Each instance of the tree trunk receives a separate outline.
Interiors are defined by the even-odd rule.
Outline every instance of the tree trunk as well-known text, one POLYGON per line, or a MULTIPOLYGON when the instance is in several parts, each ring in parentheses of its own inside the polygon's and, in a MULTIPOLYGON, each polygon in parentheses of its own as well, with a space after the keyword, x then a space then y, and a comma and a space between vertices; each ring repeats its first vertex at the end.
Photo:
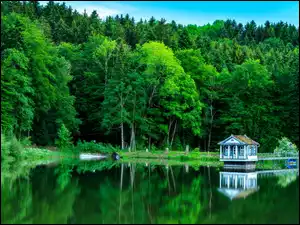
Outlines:
POLYGON ((131 150, 135 151, 135 135, 134 128, 134 124, 132 124, 131 127, 131 134, 130 149, 133 149, 131 150))
POLYGON ((124 130, 123 123, 121 123, 121 148, 123 151, 124 147, 124 130))
POLYGON ((151 145, 151 137, 149 135, 148 139, 148 143, 149 147, 148 145, 148 151, 150 151, 151 145))
POLYGON ((108 74, 108 59, 106 59, 105 62, 105 69, 104 67, 105 71, 105 86, 106 88, 108 74))
POLYGON ((171 149, 173 142, 176 130, 177 123, 177 119, 174 126, 173 135, 172 133, 172 138, 170 146, 171 149))
POLYGON ((188 155, 189 152, 189 145, 186 145, 186 150, 185 150, 188 155))
POLYGON ((120 97, 121 103, 120 101, 121 107, 121 122, 122 120, 121 124, 120 129, 121 127, 121 148, 123 151, 124 147, 124 132, 123 117, 123 98, 122 93, 120 97))
POLYGON ((210 116, 211 114, 210 125, 209 133, 208 144, 208 148, 207 146, 208 153, 210 151, 211 137, 212 129, 213 119, 214 117, 213 112, 213 108, 211 103, 210 110, 210 116))
POLYGON ((172 123, 175 121, 170 119, 169 122, 168 133, 167 142, 167 146, 170 147, 170 135, 172 123))
POLYGON ((135 151, 135 131, 134 127, 135 119, 134 121, 135 115, 136 99, 136 95, 135 93, 134 103, 133 101, 134 105, 132 115, 133 120, 131 126, 131 137, 130 148, 135 151))
POLYGON ((153 89, 153 90, 150 97, 149 96, 148 106, 151 107, 151 102, 155 92, 156 88, 156 85, 153 89))

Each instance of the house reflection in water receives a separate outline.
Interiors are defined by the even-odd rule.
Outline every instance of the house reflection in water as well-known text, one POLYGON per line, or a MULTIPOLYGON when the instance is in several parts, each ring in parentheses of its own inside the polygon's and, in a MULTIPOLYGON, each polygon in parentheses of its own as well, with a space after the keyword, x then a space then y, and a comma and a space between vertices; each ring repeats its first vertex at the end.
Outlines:
POLYGON ((254 192, 256 192, 259 188, 257 184, 257 173, 255 172, 247 172, 249 173, 241 172, 231 172, 227 171, 229 172, 221 172, 219 173, 220 179, 220 184, 218 190, 220 192, 231 199, 246 198, 246 197, 254 192))

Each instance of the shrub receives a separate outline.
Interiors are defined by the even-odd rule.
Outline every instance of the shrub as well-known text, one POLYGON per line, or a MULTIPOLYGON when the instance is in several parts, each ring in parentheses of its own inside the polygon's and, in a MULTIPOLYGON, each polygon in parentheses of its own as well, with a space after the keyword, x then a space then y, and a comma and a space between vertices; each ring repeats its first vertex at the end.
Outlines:
POLYGON ((9 155, 10 154, 9 145, 10 144, 6 138, 2 133, 1 135, 1 160, 2 160, 6 159, 9 155))
POLYGON ((108 153, 116 151, 119 151, 119 148, 114 147, 110 144, 97 143, 94 141, 90 142, 82 141, 84 142, 78 141, 76 147, 75 146, 75 151, 81 152, 98 153, 108 153))
POLYGON ((197 146, 197 148, 195 148, 191 151, 194 152, 200 152, 200 150, 197 146))
POLYGON ((62 149, 67 148, 72 146, 72 141, 71 132, 66 128, 64 124, 62 124, 61 127, 58 132, 58 139, 56 139, 55 143, 57 146, 58 147, 62 149))
POLYGON ((150 150, 148 149, 150 151, 152 152, 160 150, 160 149, 155 146, 156 145, 151 145, 151 146, 150 150))
POLYGON ((18 138, 13 137, 11 141, 10 142, 10 155, 16 158, 20 158, 22 153, 21 152, 23 148, 22 144, 16 139, 18 138))
POLYGON ((21 152, 23 148, 22 144, 13 136, 10 138, 6 136, 3 134, 1 134, 1 160, 3 160, 11 156, 15 158, 19 158, 21 156, 21 152))
POLYGON ((298 151, 297 146, 291 142, 290 141, 288 138, 284 137, 278 141, 279 145, 275 148, 274 153, 297 153, 298 151))
POLYGON ((31 146, 32 145, 31 138, 32 137, 26 137, 24 138, 20 141, 23 146, 31 146))

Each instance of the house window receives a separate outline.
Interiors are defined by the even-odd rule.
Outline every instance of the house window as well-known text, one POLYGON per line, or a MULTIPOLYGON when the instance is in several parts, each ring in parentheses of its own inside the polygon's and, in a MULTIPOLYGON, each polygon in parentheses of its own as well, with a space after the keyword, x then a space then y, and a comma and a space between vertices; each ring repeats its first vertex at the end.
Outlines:
POLYGON ((253 155, 256 155, 256 147, 254 146, 252 146, 252 151, 253 155))
POLYGON ((249 146, 248 153, 250 156, 255 156, 256 154, 256 147, 254 146, 249 146))
POLYGON ((225 145, 224 156, 228 156, 228 147, 226 146, 225 145))
POLYGON ((240 156, 244 156, 244 148, 245 147, 241 146, 239 148, 239 154, 240 156))

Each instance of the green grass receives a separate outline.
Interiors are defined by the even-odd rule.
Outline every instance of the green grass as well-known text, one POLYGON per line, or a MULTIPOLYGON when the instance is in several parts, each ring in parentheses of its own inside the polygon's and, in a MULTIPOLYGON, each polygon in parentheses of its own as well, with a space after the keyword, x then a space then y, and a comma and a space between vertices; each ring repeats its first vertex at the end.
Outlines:
MULTIPOLYGON (((142 151, 129 152, 125 150, 121 151, 116 148, 109 145, 103 145, 100 143, 90 143, 84 142, 75 147, 60 149, 52 148, 52 151, 46 147, 25 147, 15 138, 7 138, 1 135, 1 146, 2 160, 6 163, 17 162, 21 161, 26 163, 24 164, 36 164, 32 162, 43 162, 60 159, 64 160, 69 159, 78 159, 80 152, 100 152, 110 152, 117 151, 123 158, 118 162, 149 163, 156 165, 189 165, 194 167, 203 166, 214 166, 216 167, 223 166, 223 162, 219 162, 219 152, 206 152, 192 151, 188 153, 181 151, 161 151, 157 150, 148 152, 142 151)), ((272 169, 281 167, 281 165, 274 165, 274 163, 268 162, 257 162, 256 169, 272 169)), ((258 153, 258 157, 263 157, 265 153, 258 153)))
POLYGON ((148 152, 142 151, 130 152, 126 152, 118 152, 122 157, 119 163, 131 163, 144 164, 172 166, 181 166, 186 165, 190 166, 194 168, 198 168, 201 166, 205 166, 222 167, 224 163, 219 161, 219 152, 192 152, 186 153, 182 151, 171 151, 167 152, 163 151, 156 151, 148 152))
MULTIPOLYGON (((224 163, 219 161, 219 152, 189 152, 187 155, 185 152, 173 151, 169 151, 168 153, 164 151, 159 151, 147 152, 143 151, 129 152, 118 152, 122 157, 121 162, 144 163, 148 163, 156 165, 180 165, 201 166, 212 166, 219 167, 224 165, 224 163)), ((275 161, 277 162, 269 161, 258 161, 256 164, 256 169, 280 169, 284 168, 284 161, 275 161)), ((258 153, 258 157, 263 157, 265 153, 258 153)))
POLYGON ((142 158, 149 159, 153 158, 164 159, 171 159, 186 160, 190 160, 211 161, 218 161, 219 159, 219 153, 217 152, 191 152, 187 153, 178 151, 168 151, 170 152, 159 151, 147 152, 143 151, 129 152, 124 152, 120 151, 118 152, 124 159, 129 158, 142 158))
POLYGON ((221 167, 223 166, 223 162, 217 161, 204 161, 192 160, 182 161, 174 159, 169 159, 149 158, 126 158, 123 158, 117 162, 120 163, 128 163, 147 164, 156 165, 175 166, 181 166, 186 165, 190 166, 194 168, 197 168, 201 166, 208 166, 217 167, 221 167))
POLYGON ((77 157, 77 153, 74 153, 70 151, 52 151, 47 149, 35 148, 25 148, 21 151, 21 155, 23 159, 47 159, 52 158, 71 157, 77 157))

